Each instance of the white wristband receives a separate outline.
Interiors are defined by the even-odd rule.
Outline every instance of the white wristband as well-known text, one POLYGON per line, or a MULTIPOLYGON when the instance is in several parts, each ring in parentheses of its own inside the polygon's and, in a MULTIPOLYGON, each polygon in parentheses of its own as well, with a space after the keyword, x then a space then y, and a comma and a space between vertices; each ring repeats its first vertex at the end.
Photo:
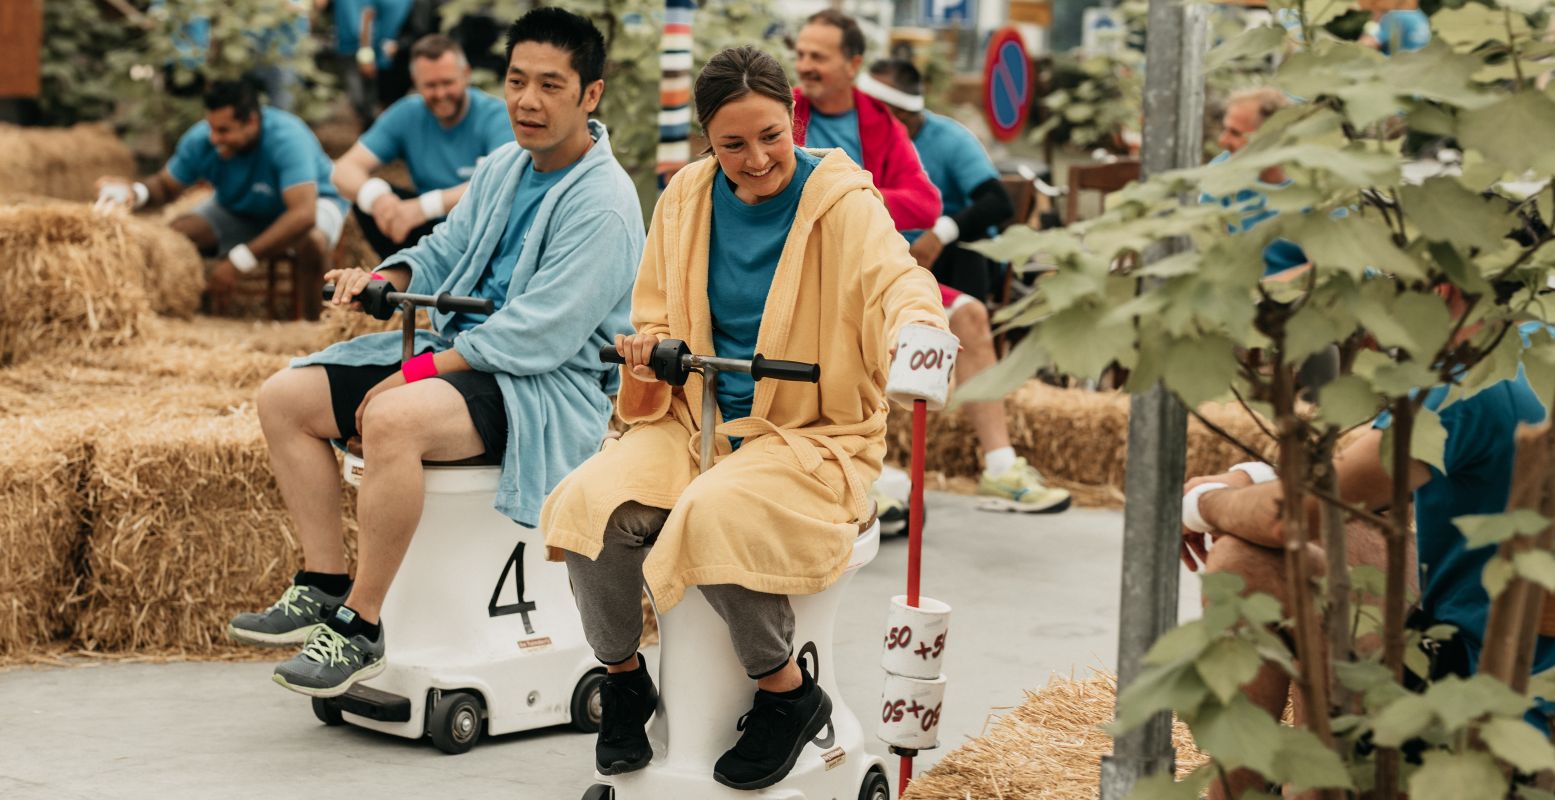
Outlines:
POLYGON ((942 244, 948 245, 958 240, 959 236, 959 227, 955 220, 948 216, 940 216, 932 228, 932 231, 942 244))
POLYGON ((135 201, 134 208, 139 209, 145 206, 149 201, 149 188, 142 182, 137 181, 132 184, 131 189, 134 194, 135 201))
POLYGON ((1276 480, 1278 476, 1272 466, 1263 462, 1244 462, 1231 467, 1229 471, 1245 473, 1255 484, 1260 484, 1276 480))
POLYGON ((420 195, 418 199, 421 209, 428 221, 442 217, 447 213, 444 206, 442 190, 434 189, 420 195))
POLYGON ((369 46, 361 46, 356 52, 355 58, 358 64, 365 66, 376 63, 376 55, 373 48, 369 46))
POLYGON ((357 206, 371 215, 373 206, 380 197, 393 194, 393 190, 388 182, 380 178, 371 178, 362 185, 357 194, 356 199, 357 206))
POLYGON ((246 244, 239 244, 231 249, 227 254, 227 258, 240 273, 247 273, 253 270, 258 264, 257 258, 246 244))
POLYGON ((1189 530, 1200 533, 1209 533, 1213 527, 1203 519, 1199 509, 1199 501, 1202 495, 1212 491, 1231 488, 1226 484, 1215 482, 1198 485, 1183 497, 1182 506, 1182 525, 1189 530))

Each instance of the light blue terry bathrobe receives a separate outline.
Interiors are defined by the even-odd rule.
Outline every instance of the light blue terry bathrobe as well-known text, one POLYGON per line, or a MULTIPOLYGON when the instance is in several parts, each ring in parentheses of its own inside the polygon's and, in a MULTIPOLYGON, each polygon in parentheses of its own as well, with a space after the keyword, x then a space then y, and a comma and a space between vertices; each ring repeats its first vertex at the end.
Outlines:
MULTIPOLYGON (((596 451, 605 433, 619 376, 617 368, 601 364, 596 353, 619 333, 630 334, 630 297, 646 236, 636 189, 612 153, 605 125, 591 120, 590 131, 596 141, 574 169, 550 190, 540 205, 512 276, 505 304, 485 322, 460 334, 450 327, 451 314, 431 312, 433 331, 417 331, 416 353, 456 349, 477 370, 494 373, 504 399, 510 434, 494 508, 525 526, 536 526, 544 496, 568 473, 596 451)), ((504 234, 521 171, 531 157, 514 143, 492 152, 477 168, 468 191, 446 219, 417 245, 388 258, 381 266, 405 265, 412 269, 411 293, 471 295, 504 234)), ((401 333, 389 332, 362 336, 292 362, 292 366, 394 364, 400 361, 401 333)))

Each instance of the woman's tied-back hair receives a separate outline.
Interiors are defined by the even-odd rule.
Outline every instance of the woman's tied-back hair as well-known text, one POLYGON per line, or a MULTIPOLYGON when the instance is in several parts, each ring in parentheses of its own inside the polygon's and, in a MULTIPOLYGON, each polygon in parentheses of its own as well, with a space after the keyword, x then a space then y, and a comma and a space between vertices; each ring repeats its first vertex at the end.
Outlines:
POLYGON ((753 93, 767 97, 780 103, 792 114, 794 102, 791 87, 780 63, 770 54, 750 46, 724 49, 708 61, 697 78, 694 90, 694 101, 698 121, 705 133, 710 121, 724 104, 753 93))

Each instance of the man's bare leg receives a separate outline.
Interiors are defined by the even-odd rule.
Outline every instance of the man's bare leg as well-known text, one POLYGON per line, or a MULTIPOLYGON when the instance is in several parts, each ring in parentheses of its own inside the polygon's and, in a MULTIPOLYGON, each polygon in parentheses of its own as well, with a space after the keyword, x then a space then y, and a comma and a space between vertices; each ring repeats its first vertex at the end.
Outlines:
POLYGON ((332 409, 329 383, 323 366, 284 369, 274 375, 259 389, 258 410, 274 473, 287 510, 295 525, 304 556, 304 570, 341 575, 348 571, 343 543, 338 466, 329 440, 339 436, 332 409))
POLYGON ((295 242, 296 258, 294 279, 302 287, 303 319, 318 320, 322 309, 322 275, 331 268, 333 254, 325 235, 321 230, 315 228, 295 242))
MULTIPOLYGON (((981 302, 964 303, 949 319, 951 331, 959 338, 962 349, 956 363, 955 376, 958 384, 963 385, 978 374, 993 366, 997 360, 987 309, 981 302)), ((965 403, 965 414, 974 427, 981 453, 1011 446, 1003 401, 965 403)))
POLYGON ((362 435, 365 472, 358 502, 359 539, 357 575, 346 604, 368 623, 377 624, 383 602, 420 519, 424 502, 423 460, 450 461, 480 456, 485 448, 470 417, 462 393, 445 381, 433 379, 397 387, 374 398, 363 412, 362 435))
POLYGON ((187 213, 178 217, 171 222, 169 227, 175 231, 184 235, 191 240, 203 255, 215 251, 219 244, 218 236, 210 224, 201 216, 191 213, 187 213))

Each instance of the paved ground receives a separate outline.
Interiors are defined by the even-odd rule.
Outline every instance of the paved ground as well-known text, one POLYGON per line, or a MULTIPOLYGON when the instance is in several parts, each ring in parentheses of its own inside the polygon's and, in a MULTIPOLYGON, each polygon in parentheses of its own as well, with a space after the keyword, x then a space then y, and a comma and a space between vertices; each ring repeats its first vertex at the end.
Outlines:
MULTIPOLYGON (((575 798, 589 784, 592 737, 559 729, 488 738, 469 754, 446 757, 431 746, 352 728, 326 728, 315 721, 305 700, 269 682, 270 663, 236 664, 102 665, 79 668, 22 669, 0 672, 0 796, 9 800, 85 798, 273 798, 296 797, 401 798, 448 795, 463 798, 575 798)), ((1114 666, 1122 517, 1119 512, 1077 509, 1053 518, 977 513, 970 498, 935 493, 929 497, 930 523, 925 553, 924 591, 955 608, 945 671, 949 682, 940 732, 943 748, 923 754, 917 764, 925 766, 982 729, 991 712, 1019 703, 1023 689, 1039 687, 1051 674, 1114 666)), ((879 705, 879 634, 889 596, 903 591, 907 545, 904 537, 883 542, 880 556, 851 584, 838 625, 838 653, 844 698, 863 717, 879 705)), ((1197 580, 1185 577, 1180 606, 1189 612, 1197 606, 1197 580)))

